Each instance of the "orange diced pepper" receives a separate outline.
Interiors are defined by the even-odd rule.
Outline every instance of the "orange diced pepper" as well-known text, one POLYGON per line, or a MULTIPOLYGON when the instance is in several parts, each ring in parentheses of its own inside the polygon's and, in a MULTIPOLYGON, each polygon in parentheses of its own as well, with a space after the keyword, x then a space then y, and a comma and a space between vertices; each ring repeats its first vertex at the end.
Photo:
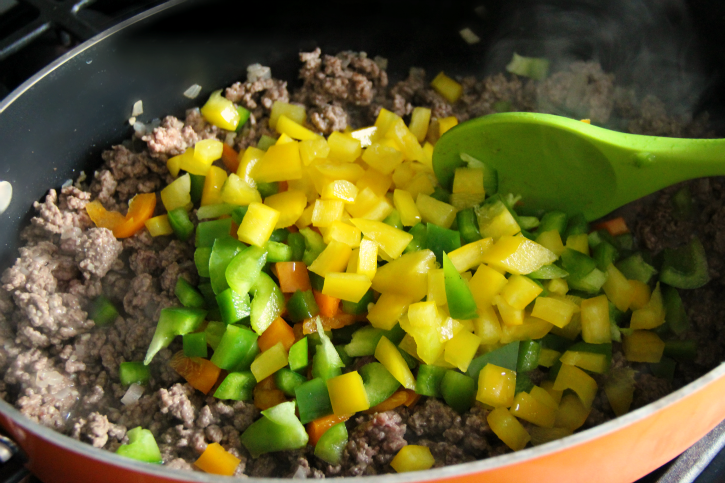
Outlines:
POLYGON ((283 293, 293 293, 297 290, 306 291, 311 289, 309 274, 306 265, 302 262, 297 261, 295 262, 277 262, 274 266, 279 283, 280 288, 283 293))
POLYGON ((322 325, 325 330, 334 329, 338 329, 354 323, 359 319, 355 315, 344 313, 340 313, 334 317, 317 316, 307 319, 303 323, 303 334, 307 335, 313 333, 317 332, 316 321, 319 319, 322 325))
POLYGON ((145 222, 153 216, 156 205, 156 197, 155 193, 137 194, 130 202, 129 209, 124 222, 112 229, 113 233, 116 238, 126 238, 131 236, 138 232, 145 226, 145 222))
POLYGON ((194 465, 200 469, 208 473, 223 475, 228 476, 233 476, 241 460, 227 451, 218 443, 210 443, 200 457, 195 461, 194 465))
POLYGON ((286 401, 286 399, 283 392, 278 389, 274 381, 274 376, 269 376, 261 381, 255 386, 253 391, 254 399, 254 404, 258 409, 263 410, 270 408, 286 401))
POLYGON ((373 414, 379 412, 385 412, 406 404, 410 396, 406 390, 402 389, 403 390, 398 390, 389 397, 389 398, 375 406, 363 412, 370 414, 373 414))
POLYGON ((260 351, 263 352, 280 342, 281 342, 287 351, 295 343, 295 337, 293 328, 289 326, 285 320, 278 316, 259 337, 257 341, 260 351))
POLYGON ((116 211, 109 211, 97 200, 86 204, 86 211, 91 219, 97 227, 103 228, 107 228, 111 230, 125 221, 125 217, 116 211))
POLYGON ((222 153, 222 161, 225 167, 232 173, 236 173, 238 169, 239 165, 239 153, 230 146, 224 143, 222 153))
POLYGON ((330 415, 321 417, 307 424, 306 427, 309 437, 309 444, 316 445, 322 435, 329 429, 336 424, 346 421, 352 416, 350 415, 345 415, 337 416, 332 414, 330 415))
POLYGON ((594 231, 602 229, 606 229, 612 236, 616 236, 630 232, 623 217, 619 217, 613 219, 601 222, 596 224, 592 227, 594 231))
POLYGON ((329 296, 321 293, 316 290, 312 290, 321 315, 328 317, 335 317, 338 313, 340 302, 339 298, 329 296))
POLYGON ((174 355, 170 361, 171 367, 187 381, 194 388, 206 394, 210 391, 217 381, 221 372, 221 369, 208 360, 197 357, 187 357, 181 350, 174 355))

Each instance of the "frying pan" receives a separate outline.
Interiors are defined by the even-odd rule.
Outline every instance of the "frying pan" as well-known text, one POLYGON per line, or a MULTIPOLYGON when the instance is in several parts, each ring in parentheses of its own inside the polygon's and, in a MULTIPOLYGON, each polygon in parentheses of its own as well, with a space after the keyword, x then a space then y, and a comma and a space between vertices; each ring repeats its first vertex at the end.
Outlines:
MULTIPOLYGON (((666 5, 656 16, 645 1, 579 2, 471 2, 404 1, 391 4, 380 1, 327 2, 278 4, 232 4, 175 0, 152 9, 86 42, 33 77, 0 103, 0 178, 12 183, 14 196, 8 210, 0 216, 0 270, 12 264, 20 244, 18 232, 32 217, 31 203, 43 197, 47 190, 98 166, 101 151, 130 137, 131 129, 126 121, 136 100, 144 100, 143 122, 169 114, 181 115, 215 89, 244 77, 246 65, 257 62, 271 66, 274 76, 296 82, 297 52, 321 47, 327 54, 349 49, 388 57, 392 79, 405 78, 409 66, 424 66, 430 74, 444 69, 449 75, 486 74, 501 71, 514 50, 530 55, 553 55, 555 62, 594 57, 626 80, 636 83, 659 58, 643 66, 633 49, 650 52, 659 43, 684 29, 692 33, 675 46, 670 68, 660 71, 662 82, 648 86, 662 97, 691 109, 708 108, 715 126, 722 126, 723 101, 722 52, 725 12, 720 1, 692 0, 686 8, 678 2, 651 2, 666 5), (464 44, 457 31, 468 26, 483 38, 479 45, 464 44), (204 88, 200 97, 193 102, 181 94, 195 82, 204 88), (626 16, 645 12, 647 29, 631 28, 638 20, 626 16), (574 8, 575 15, 559 17, 574 8), (635 2, 640 10, 629 10, 635 2)), ((681 453, 725 418, 725 366, 720 366, 663 399, 599 426, 552 443, 480 461, 416 473, 373 477, 379 482, 448 481, 629 482, 643 476, 681 453)), ((221 482, 229 479, 198 473, 182 472, 129 460, 84 444, 33 423, 4 401, 0 401, 0 423, 28 456, 30 470, 45 483, 106 481, 111 483, 179 481, 221 482)))

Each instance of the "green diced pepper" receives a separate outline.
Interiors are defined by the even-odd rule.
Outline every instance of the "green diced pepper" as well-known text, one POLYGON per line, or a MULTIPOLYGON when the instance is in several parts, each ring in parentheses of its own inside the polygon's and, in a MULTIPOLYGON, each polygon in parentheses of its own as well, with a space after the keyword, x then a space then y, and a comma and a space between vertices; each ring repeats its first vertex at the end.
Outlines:
POLYGON ((677 335, 681 335, 689 329, 690 325, 688 316, 681 299, 679 293, 676 288, 665 285, 661 285, 662 291, 663 303, 665 310, 665 320, 670 330, 677 335))
POLYGON ((247 109, 242 106, 237 106, 237 110, 239 114, 239 121, 237 125, 236 132, 240 132, 248 120, 251 114, 251 112, 247 109))
POLYGON ((466 208, 466 209, 459 211, 456 216, 460 236, 464 244, 472 243, 483 238, 482 237, 479 230, 477 218, 473 208, 466 208))
POLYGON ((227 325, 221 321, 209 321, 204 331, 206 335, 207 344, 214 350, 217 348, 222 337, 226 330, 227 325))
POLYGON ((691 241, 685 246, 677 249, 668 250, 664 250, 664 260, 661 268, 660 279, 661 282, 676 288, 687 289, 694 289, 702 287, 710 280, 707 257, 703 245, 697 237, 693 237, 691 241))
POLYGON ((418 365, 418 360, 413 356, 404 350, 398 345, 398 349, 402 358, 403 358, 408 366, 411 370, 415 369, 418 365))
POLYGON ((645 261, 641 253, 637 252, 615 263, 615 265, 620 272, 629 280, 637 280, 642 282, 648 284, 654 275, 657 274, 657 270, 645 261))
POLYGON ((489 363, 508 369, 515 371, 517 366, 520 341, 516 341, 507 344, 499 348, 475 358, 471 362, 466 372, 477 384, 479 374, 485 365, 489 363))
POLYGON ((362 378, 364 387, 367 394, 368 400, 371 408, 381 403, 390 397, 401 385, 381 363, 377 362, 372 362, 361 367, 358 372, 362 378))
POLYGON ((585 234, 589 232, 589 225, 586 219, 582 213, 577 213, 569 218, 566 231, 565 236, 561 236, 565 241, 569 236, 581 234, 585 234))
POLYGON ((538 229, 538 233, 548 232, 546 231, 556 230, 563 237, 566 231, 568 219, 568 217, 566 213, 558 211, 550 211, 545 213, 541 219, 538 229))
POLYGON ((190 172, 190 192, 191 200, 195 206, 199 206, 202 197, 203 189, 205 182, 206 176, 191 174, 190 172))
POLYGON ((342 311, 349 314, 356 315, 360 315, 368 313, 368 306, 370 303, 374 303, 375 299, 373 290, 368 290, 363 296, 357 303, 344 300, 342 302, 342 311))
POLYGON ((206 302, 202 294, 192 285, 188 281, 182 277, 178 277, 175 287, 175 294, 183 306, 194 308, 206 308, 206 302))
POLYGON ((265 453, 303 448, 307 444, 309 437, 303 425, 295 414, 295 403, 291 401, 279 404, 262 412, 262 418, 251 424, 241 436, 241 442, 255 459, 265 453))
POLYGON ((470 289, 465 281, 450 260, 445 252, 442 254, 445 285, 445 289, 450 316, 455 319, 466 320, 477 318, 477 306, 470 289))
POLYGON ((520 392, 530 392, 534 385, 534 384, 530 377, 527 373, 516 373, 516 379, 515 394, 518 394, 520 392))
POLYGON ((617 249, 621 252, 628 253, 634 249, 634 239, 632 233, 626 233, 614 237, 614 244, 617 249))
POLYGON ((658 363, 650 363, 649 366, 651 371, 653 375, 660 378, 665 379, 671 382, 673 380, 677 363, 674 359, 665 356, 664 355, 658 363))
POLYGON ((303 254, 302 261, 309 267, 319 255, 326 247, 326 246, 321 235, 310 228, 303 228, 298 232, 305 238, 305 249, 303 254))
POLYGON ((572 341, 564 337, 555 334, 549 333, 539 340, 542 348, 553 350, 563 353, 572 345, 572 341))
POLYGON ((118 318, 119 314, 113 303, 108 298, 103 295, 98 295, 92 302, 88 312, 89 319, 93 320, 96 326, 105 326, 113 323, 118 318))
POLYGON ((344 367, 348 366, 352 363, 354 359, 348 355, 346 351, 345 350, 343 345, 334 345, 335 348, 339 356, 343 363, 344 367))
POLYGON ((404 249, 404 253, 408 253, 418 251, 424 249, 426 246, 427 232, 427 228, 425 223, 418 223, 409 230, 409 234, 413 235, 413 239, 409 242, 408 246, 404 249))
POLYGON ((391 330, 387 331, 369 326, 364 326, 353 333, 351 342, 344 347, 349 356, 354 357, 368 356, 373 355, 380 339, 384 336, 397 345, 405 335, 405 332, 398 323, 391 330))
POLYGON ((266 151, 270 146, 274 145, 277 141, 277 139, 273 137, 263 134, 260 138, 257 145, 258 149, 266 151))
POLYGON ((285 299, 280 289, 270 276, 263 272, 260 272, 250 291, 253 298, 251 304, 251 314, 250 318, 251 326, 260 336, 269 326, 283 311, 285 304, 285 299))
POLYGON ((188 241, 194 232, 194 225, 189 218, 188 212, 182 207, 169 211, 168 214, 168 220, 177 238, 182 241, 188 241))
POLYGON ((291 261, 302 261, 304 253, 305 247, 305 241, 304 236, 299 233, 289 233, 287 240, 288 245, 292 251, 291 257, 291 261))
POLYGON ((308 337, 303 337, 302 339, 294 343, 290 348, 288 358, 289 365, 291 370, 302 373, 307 369, 309 361, 308 344, 308 337))
POLYGON ((194 260, 197 271, 199 276, 209 278, 210 276, 209 267, 209 263, 211 255, 212 249, 211 247, 200 247, 195 250, 194 256, 194 260))
POLYGON ((695 359, 697 355, 697 343, 693 340, 670 340, 665 342, 664 355, 679 361, 691 361, 695 359))
POLYGON ((404 230, 404 226, 401 219, 399 212, 394 208, 393 210, 382 222, 386 224, 394 227, 400 230, 404 230))
POLYGON ((127 435, 129 443, 118 447, 115 453, 139 461, 162 464, 162 456, 154 437, 151 431, 144 429, 139 426, 128 431, 127 435))
POLYGON ((290 397, 295 397, 295 389, 307 381, 307 378, 303 375, 291 370, 288 368, 282 368, 274 374, 275 385, 286 395, 290 397))
POLYGON ((248 210, 248 206, 238 206, 231 212, 232 219, 237 225, 241 225, 245 215, 248 210))
POLYGON ((605 228, 600 230, 594 231, 588 234, 588 243, 590 248, 593 249, 601 243, 606 242, 614 246, 614 239, 605 228))
POLYGON ((160 315, 154 335, 148 349, 144 360, 144 364, 148 365, 158 351, 168 346, 176 335, 182 335, 193 332, 199 328, 207 313, 206 311, 201 309, 173 307, 162 309, 160 315))
POLYGON ((440 186, 435 186, 434 191, 430 196, 435 199, 442 202, 447 203, 450 201, 450 196, 451 196, 450 192, 440 186))
POLYGON ((221 369, 231 371, 237 368, 258 338, 257 334, 243 327, 232 325, 228 325, 223 335, 211 358, 211 362, 221 369))
POLYGON ((300 421, 305 424, 319 418, 333 413, 326 382, 318 377, 313 379, 295 388, 295 395, 300 416, 300 421))
POLYGON ((592 249, 592 256, 596 263, 596 268, 605 273, 608 267, 608 266, 616 261, 619 255, 617 248, 607 241, 603 240, 592 249))
POLYGON ((570 274, 565 270, 559 266, 552 264, 542 266, 542 267, 537 270, 526 275, 530 278, 536 280, 548 280, 556 278, 565 278, 570 274))
POLYGON ((348 344, 351 342, 353 333, 355 332, 364 325, 368 325, 361 322, 357 322, 352 324, 344 326, 338 329, 331 329, 331 338, 334 344, 348 344))
MULTIPOLYGON (((219 237, 214 241, 209 263, 209 269, 212 287, 215 294, 219 294, 230 287, 226 275, 227 268, 239 253, 246 251, 246 245, 229 235, 226 234, 219 237)), ((247 292, 238 292, 242 295, 247 292)))
POLYGON ((597 262, 592 258, 578 251, 568 248, 567 247, 561 255, 562 268, 570 273, 570 277, 579 278, 583 278, 597 268, 597 262))
POLYGON ((688 219, 692 217, 694 213, 694 206, 692 196, 688 186, 684 186, 674 194, 671 200, 674 209, 673 212, 674 217, 681 220, 688 219))
POLYGON ((250 316, 251 311, 251 307, 248 293, 240 295, 230 287, 220 293, 216 298, 222 320, 225 324, 235 324, 250 316))
POLYGON ((516 370, 517 373, 532 371, 538 367, 539 363, 539 357, 541 350, 541 343, 533 340, 520 341, 516 370))
POLYGON ((270 240, 265 244, 265 248, 267 252, 267 261, 271 263, 292 261, 293 252, 292 248, 287 245, 286 244, 270 240))
POLYGON ((461 247, 461 238, 459 232, 438 226, 432 223, 428 223, 426 226, 426 236, 425 247, 433 251, 439 264, 443 264, 443 252, 448 253, 456 249, 461 247))
POLYGON ((197 357, 206 358, 208 355, 206 336, 206 332, 197 332, 193 333, 185 334, 182 337, 184 354, 188 357, 197 357))
POLYGON ((266 198, 275 194, 279 192, 279 182, 258 182, 256 187, 260 194, 262 198, 266 198))
POLYGON ((317 348, 312 360, 312 377, 321 379, 324 381, 341 374, 341 368, 345 366, 329 337, 325 334, 321 323, 318 318, 317 323, 317 333, 320 339, 320 343, 317 348))
POLYGON ((313 292, 310 290, 305 291, 297 290, 287 302, 287 310, 289 317, 292 322, 299 322, 315 316, 319 314, 319 310, 313 292))
POLYGON ((261 352, 258 345, 258 342, 255 340, 253 344, 249 348, 246 353, 242 357, 239 363, 235 366, 234 371, 237 372, 241 372, 250 370, 251 365, 259 354, 261 352))
POLYGON ((216 239, 225 236, 230 236, 232 220, 233 219, 227 218, 215 220, 200 222, 197 228, 195 242, 195 247, 209 247, 213 246, 216 239))
POLYGON ((342 459, 342 455, 348 441, 348 434, 345 423, 341 422, 331 427, 321 436, 316 445, 314 451, 315 456, 331 465, 339 465, 342 459))
POLYGON ((197 219, 201 221, 206 220, 215 219, 225 215, 229 215, 239 206, 231 204, 221 203, 217 204, 201 206, 197 211, 197 219))
POLYGON ((150 368, 142 363, 144 362, 121 362, 119 368, 119 376, 121 384, 124 385, 136 384, 145 385, 150 379, 150 368))
POLYGON ((442 397, 441 388, 441 383, 447 370, 446 368, 442 367, 424 364, 419 365, 416 380, 416 386, 415 390, 417 394, 432 397, 442 397))
POLYGON ((250 370, 241 372, 230 372, 220 384, 214 394, 215 398, 224 400, 249 401, 253 400, 253 390, 257 382, 250 370))
POLYGON ((469 410, 475 401, 476 393, 476 383, 471 377, 453 370, 446 370, 440 385, 440 389, 442 396, 448 405, 456 411, 461 414, 469 410))
POLYGON ((236 292, 240 295, 244 295, 248 293, 259 277, 266 262, 267 258, 267 253, 264 248, 253 246, 249 246, 237 252, 225 267, 224 276, 226 283, 236 292))

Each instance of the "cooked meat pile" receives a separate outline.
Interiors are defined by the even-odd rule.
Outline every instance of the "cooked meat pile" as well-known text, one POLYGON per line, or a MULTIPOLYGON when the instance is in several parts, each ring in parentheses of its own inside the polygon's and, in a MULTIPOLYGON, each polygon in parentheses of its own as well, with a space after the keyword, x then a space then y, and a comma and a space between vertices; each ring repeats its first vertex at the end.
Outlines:
MULTIPOLYGON (((173 292, 178 276, 196 284, 199 278, 193 261, 194 241, 182 242, 170 237, 151 237, 145 229, 129 239, 116 240, 109 229, 94 227, 84 208, 93 199, 99 199, 107 209, 125 212, 129 199, 136 194, 157 191, 172 181, 165 162, 201 139, 218 138, 240 150, 273 133, 267 124, 274 100, 305 104, 310 124, 321 134, 372 124, 382 106, 404 117, 416 106, 431 107, 433 119, 454 115, 461 121, 493 112, 502 101, 512 110, 564 113, 603 125, 618 125, 634 133, 668 136, 705 137, 706 118, 694 120, 669 116, 663 103, 654 97, 637 98, 634 92, 616 85, 614 78, 594 62, 578 62, 540 82, 502 73, 485 79, 463 78, 464 96, 452 106, 429 86, 430 76, 422 69, 412 68, 407 79, 391 85, 382 58, 371 59, 363 53, 344 52, 332 57, 317 51, 300 54, 302 87, 292 92, 284 80, 252 76, 225 89, 226 98, 252 111, 248 123, 236 136, 206 122, 197 109, 189 110, 184 120, 168 115, 157 127, 103 153, 103 163, 90 180, 50 191, 43 202, 34 203, 37 214, 21 235, 25 243, 15 264, 3 272, 0 288, 0 395, 32 420, 94 446, 112 451, 127 441, 126 431, 139 425, 154 433, 167 467, 194 470, 193 463, 209 444, 216 441, 241 460, 237 475, 313 477, 378 474, 391 471, 389 463, 400 448, 411 443, 429 446, 439 467, 510 452, 490 430, 486 421, 487 410, 478 404, 461 416, 438 399, 424 398, 414 407, 356 417, 347 423, 350 437, 340 466, 332 466, 316 458, 310 449, 269 454, 253 459, 241 444, 239 436, 260 414, 251 402, 224 402, 195 391, 167 364, 181 345, 180 339, 159 353, 151 364, 152 379, 139 401, 126 407, 119 401, 126 391, 119 381, 119 363, 143 360, 161 309, 179 304, 173 292), (98 328, 88 316, 89 301, 103 293, 121 310, 121 316, 110 326, 98 328)), ((703 289, 681 293, 692 324, 691 335, 698 343, 698 359, 689 365, 679 365, 674 384, 653 376, 645 365, 630 364, 637 372, 634 408, 648 404, 715 367, 725 349, 722 273, 725 256, 725 181, 718 178, 689 182, 696 207, 694 218, 676 218, 669 198, 681 187, 674 187, 630 208, 631 223, 640 244, 654 253, 685 243, 693 233, 699 234, 708 253, 712 280, 703 289)), ((605 397, 597 398, 585 428, 615 417, 605 397)), ((614 366, 628 365, 615 342, 614 366)))

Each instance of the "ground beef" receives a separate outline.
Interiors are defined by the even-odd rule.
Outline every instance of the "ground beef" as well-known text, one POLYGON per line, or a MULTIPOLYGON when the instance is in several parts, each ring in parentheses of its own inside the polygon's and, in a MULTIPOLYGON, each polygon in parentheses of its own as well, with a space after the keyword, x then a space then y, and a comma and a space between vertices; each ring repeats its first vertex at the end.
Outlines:
POLYGON ((343 453, 343 466, 346 475, 354 476, 379 474, 387 471, 389 463, 401 448, 407 444, 405 439, 406 427, 398 413, 391 411, 377 413, 369 417, 363 416, 356 418, 357 425, 349 435, 349 441, 343 453))

